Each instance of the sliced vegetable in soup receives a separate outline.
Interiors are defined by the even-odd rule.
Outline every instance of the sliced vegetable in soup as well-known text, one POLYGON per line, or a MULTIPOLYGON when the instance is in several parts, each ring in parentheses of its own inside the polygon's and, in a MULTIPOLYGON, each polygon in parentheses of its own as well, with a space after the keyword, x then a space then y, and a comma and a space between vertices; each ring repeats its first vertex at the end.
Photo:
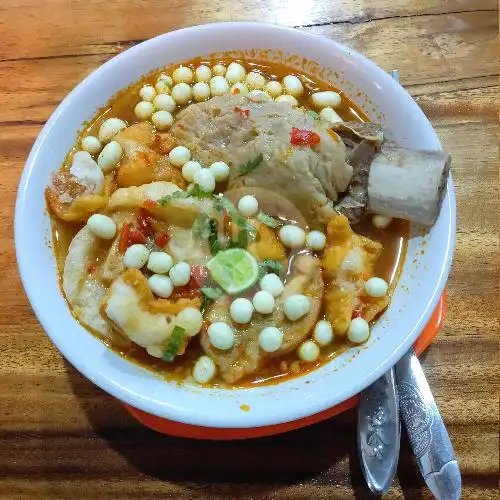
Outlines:
POLYGON ((382 127, 368 121, 362 111, 334 86, 279 65, 246 61, 193 61, 152 74, 119 94, 89 126, 45 190, 54 225, 55 246, 63 292, 76 320, 121 355, 171 379, 227 387, 272 383, 309 371, 354 345, 368 341, 372 324, 389 304, 405 255, 408 220, 432 225, 439 212, 450 161, 443 152, 410 151, 385 142, 382 127))

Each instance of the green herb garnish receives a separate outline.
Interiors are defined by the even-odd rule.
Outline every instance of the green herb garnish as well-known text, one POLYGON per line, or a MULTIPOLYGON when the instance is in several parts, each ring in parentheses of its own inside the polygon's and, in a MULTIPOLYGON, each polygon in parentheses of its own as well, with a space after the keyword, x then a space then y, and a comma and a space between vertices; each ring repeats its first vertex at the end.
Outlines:
POLYGON ((206 213, 200 212, 197 216, 193 224, 192 228, 193 236, 197 239, 206 239, 210 236, 211 232, 210 223, 209 225, 210 218, 206 213))
POLYGON ((307 114, 313 118, 314 120, 318 120, 319 119, 319 115, 318 113, 311 110, 309 111, 307 111, 306 115, 307 114))
POLYGON ((265 260, 259 265, 268 271, 277 274, 281 273, 282 265, 279 261, 274 260, 265 260))
POLYGON ((199 289, 203 295, 210 299, 215 300, 219 298, 220 298, 223 293, 222 289, 217 287, 203 287, 199 289))
POLYGON ((203 317, 205 313, 210 305, 212 304, 213 300, 206 296, 207 295, 202 294, 201 298, 200 311, 203 317))
POLYGON ((208 240, 210 248, 212 255, 216 255, 222 248, 222 245, 218 237, 217 221, 213 218, 209 218, 209 231, 208 240))
POLYGON ((238 169, 238 175, 241 176, 245 175, 251 172, 257 168, 262 162, 264 158, 262 153, 260 153, 255 159, 251 160, 244 164, 239 166, 238 169))
POLYGON ((185 191, 177 191, 169 195, 167 195, 159 199, 158 202, 161 206, 164 206, 168 204, 174 200, 183 199, 187 198, 189 195, 189 193, 185 191))
POLYGON ((260 212, 257 217, 260 222, 261 222, 268 227, 275 229, 282 225, 282 222, 275 218, 263 212, 260 212))
POLYGON ((162 358, 165 362, 170 363, 173 361, 178 354, 181 348, 185 338, 186 334, 185 329, 179 326, 175 326, 174 328, 168 344, 163 354, 162 358))
POLYGON ((189 188, 187 192, 188 192, 188 195, 199 199, 203 199, 210 198, 214 196, 211 192, 204 191, 198 184, 195 184, 189 188))

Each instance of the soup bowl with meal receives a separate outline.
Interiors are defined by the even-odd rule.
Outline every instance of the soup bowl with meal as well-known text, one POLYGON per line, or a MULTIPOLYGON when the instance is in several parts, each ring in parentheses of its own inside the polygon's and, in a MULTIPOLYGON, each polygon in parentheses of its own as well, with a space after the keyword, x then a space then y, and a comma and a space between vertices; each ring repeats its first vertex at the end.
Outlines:
POLYGON ((58 107, 39 135, 23 172, 16 205, 15 234, 19 270, 29 299, 45 331, 62 354, 91 381, 126 404, 150 414, 176 422, 209 428, 252 428, 282 424, 318 414, 360 392, 393 365, 413 343, 428 320, 444 288, 451 262, 455 227, 455 203, 449 172, 450 162, 430 124, 411 97, 381 69, 357 53, 330 40, 291 29, 256 23, 222 23, 189 28, 159 36, 120 54, 89 75, 58 107))

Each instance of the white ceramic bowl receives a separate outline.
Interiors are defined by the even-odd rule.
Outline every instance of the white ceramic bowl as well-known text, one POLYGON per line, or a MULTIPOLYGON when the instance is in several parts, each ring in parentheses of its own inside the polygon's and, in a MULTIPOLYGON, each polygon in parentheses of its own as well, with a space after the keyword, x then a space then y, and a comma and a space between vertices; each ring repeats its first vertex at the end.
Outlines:
POLYGON ((429 149, 440 149, 440 143, 429 122, 411 97, 381 69, 358 53, 331 40, 291 29, 256 23, 223 23, 199 26, 168 33, 135 46, 109 61, 90 75, 71 92, 53 114, 41 132, 28 158, 19 187, 15 217, 15 240, 20 274, 30 302, 45 331, 64 356, 85 376, 113 396, 147 412, 176 421, 203 426, 235 428, 263 426, 296 420, 330 408, 362 390, 380 376, 405 353, 427 322, 444 288, 451 264, 455 230, 455 203, 451 180, 439 219, 427 235, 413 227, 403 274, 389 309, 375 326, 368 344, 351 350, 325 366, 304 376, 277 385, 240 390, 213 390, 168 383, 118 356, 78 324, 71 315, 59 288, 54 255, 47 241, 51 239, 50 221, 45 207, 44 190, 53 171, 59 168, 68 150, 73 146, 79 130, 111 96, 146 73, 161 66, 216 52, 237 49, 268 49, 301 56, 337 73, 335 84, 352 96, 359 91, 369 98, 364 108, 371 117, 381 119, 388 136, 403 145, 429 149), (247 404, 251 409, 245 412, 239 407, 247 404), (420 254, 425 239, 425 253, 420 254))

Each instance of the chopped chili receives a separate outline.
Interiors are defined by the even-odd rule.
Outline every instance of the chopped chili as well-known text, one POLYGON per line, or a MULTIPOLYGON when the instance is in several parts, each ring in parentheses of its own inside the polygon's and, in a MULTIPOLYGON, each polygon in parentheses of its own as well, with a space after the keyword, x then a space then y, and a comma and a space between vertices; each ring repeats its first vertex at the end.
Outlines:
POLYGON ((119 246, 119 250, 121 253, 125 252, 127 248, 133 244, 142 244, 146 243, 146 238, 142 232, 133 229, 131 223, 126 222, 123 226, 120 235, 119 246))
POLYGON ((192 299, 200 297, 201 293, 197 282, 191 275, 190 281, 185 286, 177 287, 175 288, 173 293, 170 298, 175 299, 183 298, 192 299))
POLYGON ((158 202, 153 200, 148 199, 143 202, 142 207, 143 208, 146 210, 150 211, 155 209, 159 207, 158 202))
POLYGON ((160 232, 155 235, 155 243, 158 247, 163 248, 166 246, 169 240, 169 236, 167 232, 160 232))
POLYGON ((242 118, 248 118, 250 113, 250 111, 249 109, 245 110, 235 106, 234 111, 235 112, 239 113, 242 118))
POLYGON ((147 236, 151 236, 154 232, 154 228, 152 224, 153 218, 150 212, 149 212, 144 208, 140 207, 137 216, 137 222, 140 232, 147 236))
POLYGON ((193 265, 191 268, 191 275, 192 279, 194 279, 199 287, 203 286, 205 283, 207 279, 208 275, 208 268, 202 265, 193 265))
POLYGON ((312 131, 306 130, 302 130, 294 127, 292 130, 290 142, 292 145, 307 146, 312 146, 320 143, 320 136, 316 133, 312 131))

